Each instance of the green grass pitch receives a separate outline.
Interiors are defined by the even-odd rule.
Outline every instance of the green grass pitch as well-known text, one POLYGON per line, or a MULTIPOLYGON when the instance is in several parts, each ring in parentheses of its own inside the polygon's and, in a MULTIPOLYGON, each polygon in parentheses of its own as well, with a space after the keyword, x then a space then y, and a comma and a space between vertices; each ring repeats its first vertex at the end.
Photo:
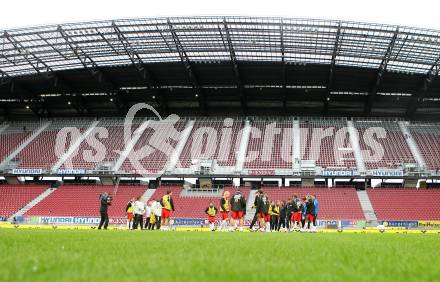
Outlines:
POLYGON ((440 236, 435 234, 327 234, 245 233, 187 232, 115 231, 81 230, 30 230, 0 229, 0 281, 223 281, 388 281, 438 281, 440 274, 440 236))

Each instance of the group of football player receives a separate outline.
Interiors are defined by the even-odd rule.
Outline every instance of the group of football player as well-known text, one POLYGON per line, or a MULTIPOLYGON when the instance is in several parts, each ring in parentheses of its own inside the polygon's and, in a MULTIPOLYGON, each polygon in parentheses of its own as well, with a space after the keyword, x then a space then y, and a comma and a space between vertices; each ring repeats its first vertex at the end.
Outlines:
MULTIPOLYGON (((260 188, 256 193, 255 200, 252 208, 255 209, 255 215, 249 227, 249 231, 274 232, 289 232, 293 231, 312 232, 316 232, 316 221, 318 214, 318 200, 315 195, 310 195, 300 198, 296 195, 286 201, 276 200, 278 201, 270 200, 267 194, 260 188)), ((208 222, 210 230, 231 231, 239 230, 243 232, 244 224, 244 218, 246 214, 246 199, 240 190, 236 190, 231 197, 229 191, 225 191, 220 201, 220 210, 211 202, 205 211, 208 217, 208 222), (221 219, 217 229, 215 226, 217 214, 220 213, 221 219)))

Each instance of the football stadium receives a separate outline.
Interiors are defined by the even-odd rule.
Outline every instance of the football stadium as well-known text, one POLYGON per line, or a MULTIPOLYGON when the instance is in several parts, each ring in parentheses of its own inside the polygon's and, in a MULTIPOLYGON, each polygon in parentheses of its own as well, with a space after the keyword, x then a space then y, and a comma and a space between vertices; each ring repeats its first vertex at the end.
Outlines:
POLYGON ((336 20, 277 17, 227 16, 178 16, 122 19, 53 24, 0 30, 0 281, 283 281, 436 281, 440 276, 440 41, 440 30, 395 25, 336 20))

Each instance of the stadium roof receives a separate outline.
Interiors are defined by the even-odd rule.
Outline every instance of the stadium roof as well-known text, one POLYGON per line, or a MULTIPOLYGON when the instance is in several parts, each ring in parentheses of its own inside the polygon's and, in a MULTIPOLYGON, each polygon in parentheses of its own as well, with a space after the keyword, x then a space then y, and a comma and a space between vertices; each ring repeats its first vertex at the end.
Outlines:
POLYGON ((3 116, 17 117, 35 114, 41 116, 106 115, 123 114, 132 103, 149 102, 165 113, 171 112, 195 115, 217 115, 222 113, 252 115, 259 114, 305 114, 399 116, 419 118, 435 118, 440 116, 440 83, 438 79, 440 68, 440 31, 398 26, 341 21, 277 18, 237 17, 204 17, 149 18, 62 24, 0 31, 0 100, 3 116))

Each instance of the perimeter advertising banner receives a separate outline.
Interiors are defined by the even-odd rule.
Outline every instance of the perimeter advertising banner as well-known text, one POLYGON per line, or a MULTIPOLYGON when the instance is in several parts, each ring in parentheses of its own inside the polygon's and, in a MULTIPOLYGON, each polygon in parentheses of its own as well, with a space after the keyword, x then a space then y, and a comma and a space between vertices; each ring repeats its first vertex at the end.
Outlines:
POLYGON ((370 173, 372 176, 381 177, 403 177, 404 173, 403 170, 371 170, 370 173))
POLYGON ((12 174, 17 175, 40 175, 44 172, 43 171, 42 169, 24 168, 16 168, 12 170, 12 174))
POLYGON ((413 228, 417 228, 418 226, 418 221, 381 221, 380 223, 386 227, 396 227, 413 228))
POLYGON ((354 176, 355 174, 355 172, 351 170, 324 170, 322 171, 321 172, 321 176, 332 177, 345 177, 354 176))
POLYGON ((436 228, 436 229, 440 228, 440 221, 418 221, 418 227, 421 228, 436 228))
MULTIPOLYGON (((16 223, 30 224, 39 225, 37 224, 48 225, 65 225, 94 226, 98 225, 100 221, 100 217, 65 217, 35 216, 16 217, 16 223)), ((379 224, 382 224, 386 227, 390 227, 412 229, 422 228, 425 229, 440 229, 440 221, 380 221, 379 224)), ((340 227, 345 228, 351 228, 362 229, 366 227, 366 220, 317 220, 317 225, 319 228, 336 229, 340 227)), ((184 226, 199 227, 206 224, 206 218, 174 218, 170 223, 176 226, 184 226)), ((109 218, 109 225, 127 225, 127 219, 125 218, 109 218)), ((250 220, 245 220, 245 226, 250 226, 250 220)), ((220 219, 217 222, 218 225, 220 223, 220 219)))
POLYGON ((256 169, 251 169, 253 170, 248 170, 248 174, 252 176, 258 176, 271 175, 275 175, 275 170, 256 169))
MULTIPOLYGON (((97 217, 46 217, 42 217, 31 217, 32 219, 31 221, 27 220, 23 221, 26 223, 33 224, 39 224, 62 225, 98 225, 101 219, 97 217)), ((126 224, 127 222, 126 218, 109 218, 109 224, 117 225, 120 224, 126 224)))

